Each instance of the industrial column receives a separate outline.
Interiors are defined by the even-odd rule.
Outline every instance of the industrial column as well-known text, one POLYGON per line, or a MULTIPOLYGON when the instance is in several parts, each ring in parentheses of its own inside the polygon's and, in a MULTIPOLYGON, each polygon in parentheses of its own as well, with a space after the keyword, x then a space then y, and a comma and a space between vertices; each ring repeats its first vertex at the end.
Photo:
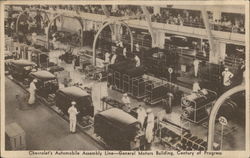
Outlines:
POLYGON ((152 23, 151 22, 151 18, 150 14, 147 9, 146 6, 141 6, 143 12, 146 18, 147 24, 148 22, 148 28, 152 38, 152 47, 153 47, 157 45, 156 40, 156 35, 154 31, 153 30, 152 23))
POLYGON ((207 34, 210 47, 209 58, 209 62, 211 63, 218 64, 219 62, 218 56, 219 52, 218 53, 215 47, 214 42, 214 41, 211 31, 209 22, 208 17, 206 10, 205 6, 204 8, 203 6, 201 10, 203 19, 205 26, 207 34))
POLYGON ((110 15, 110 14, 106 6, 105 5, 101 5, 103 11, 106 16, 109 17, 110 15))

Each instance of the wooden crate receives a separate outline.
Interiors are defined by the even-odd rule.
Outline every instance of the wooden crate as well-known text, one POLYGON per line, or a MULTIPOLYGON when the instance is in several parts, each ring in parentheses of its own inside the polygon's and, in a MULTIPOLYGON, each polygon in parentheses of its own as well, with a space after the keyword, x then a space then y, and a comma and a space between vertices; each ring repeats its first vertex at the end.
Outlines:
POLYGON ((26 149, 26 147, 25 132, 17 123, 13 122, 15 123, 12 123, 6 126, 5 133, 6 131, 6 140, 4 140, 10 144, 10 149, 13 150, 22 150, 26 149))

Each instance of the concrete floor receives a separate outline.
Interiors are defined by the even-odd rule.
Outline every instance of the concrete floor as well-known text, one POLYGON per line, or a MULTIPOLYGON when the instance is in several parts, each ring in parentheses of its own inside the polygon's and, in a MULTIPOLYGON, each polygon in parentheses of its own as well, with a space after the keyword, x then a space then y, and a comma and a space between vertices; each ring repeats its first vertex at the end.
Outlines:
MULTIPOLYGON (((79 133, 74 135, 69 134, 68 129, 68 123, 63 120, 52 111, 43 105, 38 105, 36 109, 25 111, 21 111, 16 108, 16 101, 13 99, 16 93, 24 96, 24 91, 7 78, 6 80, 6 124, 15 121, 19 123, 23 127, 27 133, 27 138, 28 149, 49 149, 53 150, 64 149, 70 150, 71 149, 82 149, 91 150, 100 149, 100 147, 87 136, 79 133), (10 89, 14 88, 16 89, 15 93, 11 93, 10 89)), ((64 67, 66 71, 70 72, 70 76, 75 84, 77 82, 83 83, 83 86, 87 86, 92 88, 92 97, 93 103, 95 107, 95 112, 101 111, 101 104, 100 99, 104 96, 108 96, 117 100, 119 100, 122 98, 122 94, 116 91, 107 88, 107 82, 99 82, 92 80, 87 79, 84 74, 78 71, 79 70, 74 70, 72 64, 68 64, 58 61, 53 61, 64 67)), ((240 127, 236 125, 238 129, 232 133, 224 138, 223 149, 226 150, 244 150, 245 141, 235 141, 238 140, 244 140, 241 138, 245 138, 244 128, 240 127)), ((207 139, 207 129, 200 125, 190 124, 187 128, 191 130, 193 134, 205 140, 207 139)), ((140 104, 147 109, 148 108, 152 108, 155 115, 158 116, 159 112, 163 109, 162 105, 151 106, 137 100, 131 98, 132 106, 134 107, 140 104)), ((173 108, 173 112, 166 117, 174 121, 178 120, 181 112, 180 106, 173 108)), ((54 51, 50 53, 50 59, 57 59, 61 52, 59 51, 54 51)), ((217 135, 215 139, 219 144, 220 140, 220 136, 217 135)))
MULTIPOLYGON (((47 107, 38 103, 35 108, 27 110, 22 111, 17 108, 17 102, 14 95, 18 94, 23 98, 26 92, 13 82, 6 77, 5 82, 6 95, 5 98, 6 107, 5 110, 5 124, 7 125, 13 122, 17 122, 24 130, 26 133, 26 144, 28 150, 100 150, 103 148, 90 138, 90 137, 79 132, 75 134, 69 134, 69 124, 59 116, 47 107)), ((27 104, 24 101, 23 104, 27 104)))
MULTIPOLYGON (((83 86, 84 85, 92 87, 92 97, 93 103, 95 107, 95 112, 97 112, 102 109, 101 108, 101 104, 100 99, 105 96, 108 96, 112 98, 117 100, 121 100, 122 96, 122 93, 116 91, 111 89, 107 88, 107 83, 105 82, 100 82, 93 80, 86 79, 84 73, 80 73, 78 70, 74 70, 72 65, 70 64, 65 64, 63 61, 59 64, 65 68, 65 70, 70 71, 70 75, 73 81, 83 83, 83 86)), ((223 150, 244 150, 245 142, 242 138, 245 138, 245 129, 242 127, 234 123, 231 123, 232 127, 233 125, 236 129, 236 130, 230 134, 229 134, 223 138, 223 150), (234 141, 236 140, 243 140, 241 141, 234 141)), ((193 124, 194 123, 181 122, 180 119, 180 115, 182 111, 180 106, 177 106, 173 107, 173 112, 170 114, 165 115, 169 119, 167 120, 172 120, 173 122, 185 127, 186 129, 190 129, 193 134, 206 141, 207 139, 208 132, 207 128, 206 128, 201 125, 193 124)), ((153 106, 145 104, 144 102, 136 100, 137 99, 130 98, 131 100, 131 106, 133 107, 137 107, 140 103, 145 109, 150 108, 152 108, 153 112, 154 112, 155 116, 159 116, 160 112, 165 108, 161 105, 153 105, 153 106)), ((220 134, 215 136, 215 141, 220 144, 220 138, 221 140, 220 134)), ((217 133, 219 129, 217 129, 217 133)))

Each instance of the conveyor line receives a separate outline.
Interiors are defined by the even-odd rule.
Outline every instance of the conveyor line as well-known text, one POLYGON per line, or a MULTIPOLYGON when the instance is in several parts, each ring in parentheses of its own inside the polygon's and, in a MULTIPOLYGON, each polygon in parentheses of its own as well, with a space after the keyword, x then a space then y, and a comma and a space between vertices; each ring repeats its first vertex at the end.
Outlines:
MULTIPOLYGON (((106 150, 111 149, 106 143, 105 145, 105 142, 101 140, 102 139, 98 137, 94 134, 93 130, 94 132, 93 126, 84 127, 80 124, 78 122, 76 126, 78 130, 89 137, 106 150)), ((47 107, 54 112, 63 119, 68 122, 69 122, 69 121, 68 117, 59 113, 54 109, 52 107, 56 105, 52 105, 48 103, 50 102, 45 101, 47 100, 39 96, 36 96, 38 101, 43 105, 47 105, 45 106, 47 107)), ((18 85, 28 93, 27 87, 21 83, 17 80, 9 77, 10 76, 5 76, 7 77, 16 84, 18 85)))

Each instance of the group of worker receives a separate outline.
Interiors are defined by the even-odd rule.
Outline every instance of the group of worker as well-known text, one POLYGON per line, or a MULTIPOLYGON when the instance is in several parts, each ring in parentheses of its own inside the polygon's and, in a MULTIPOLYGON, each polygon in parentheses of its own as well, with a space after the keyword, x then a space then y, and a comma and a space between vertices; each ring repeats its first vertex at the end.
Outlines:
MULTIPOLYGON (((152 140, 153 142, 154 132, 154 123, 155 117, 153 113, 151 108, 148 108, 146 111, 140 104, 139 106, 136 112, 137 112, 137 118, 138 122, 140 122, 142 129, 145 130, 145 136, 147 143, 146 148, 149 150, 151 146, 152 140)), ((71 133, 75 133, 76 132, 76 128, 77 116, 79 113, 79 112, 76 107, 75 108, 76 102, 74 101, 71 102, 71 106, 68 110, 70 125, 70 131, 71 133)), ((124 95, 123 93, 122 101, 125 105, 125 106, 129 107, 130 110, 131 108, 131 103, 130 99, 127 94, 126 92, 124 95)))
MULTIPOLYGON (((118 60, 117 61, 118 57, 118 54, 115 52, 112 53, 112 54, 108 52, 107 51, 104 55, 104 65, 115 64, 118 60)), ((122 55, 120 59, 123 60, 124 60, 128 59, 127 52, 128 54, 127 49, 127 48, 122 45, 124 44, 120 41, 119 40, 116 44, 116 47, 122 48, 122 55)), ((139 48, 136 49, 136 50, 133 58, 135 62, 135 67, 140 67, 141 65, 141 61, 138 55, 139 48)))
MULTIPOLYGON (((232 80, 235 75, 230 71, 228 67, 225 67, 223 72, 220 74, 222 79, 222 83, 221 81, 223 91, 225 91, 229 89, 230 89, 231 86, 233 81, 232 80)), ((244 82, 245 76, 245 65, 244 61, 243 61, 239 68, 239 72, 242 72, 237 74, 238 75, 240 75, 236 77, 238 78, 242 78, 242 82, 244 82)), ((197 59, 194 59, 193 62, 194 72, 194 76, 197 77, 198 77, 199 65, 201 61, 197 59)), ((200 90, 200 87, 198 81, 195 81, 193 84, 193 92, 196 92, 200 90)))
MULTIPOLYGON (((231 72, 230 72, 228 67, 226 67, 222 73, 221 76, 222 74, 223 79, 222 84, 224 88, 224 89, 228 89, 232 84, 232 79, 234 76, 235 75, 231 72)), ((201 90, 200 86, 198 82, 199 81, 195 81, 193 84, 193 92, 199 92, 197 91, 201 90)), ((244 77, 244 72, 243 74, 243 79, 244 77)), ((194 74, 197 75, 197 72, 194 74)))
MULTIPOLYGON (((105 65, 114 64, 117 62, 117 53, 112 53, 112 54, 108 52, 106 52, 105 55, 104 63, 105 65)), ((141 62, 140 59, 137 54, 134 55, 135 67, 139 67, 141 66, 141 62)), ((125 48, 124 47, 123 56, 122 54, 123 59, 127 59, 128 58, 127 56, 127 52, 125 48)))
POLYGON ((146 150, 150 150, 151 149, 152 141, 153 143, 154 133, 155 117, 153 113, 151 108, 148 108, 146 111, 140 104, 139 106, 136 112, 137 112, 137 118, 138 120, 141 124, 142 129, 145 130, 146 146, 145 145, 146 149, 146 150))
MULTIPOLYGON (((226 86, 230 86, 231 84, 231 80, 233 77, 234 76, 232 72, 230 72, 228 67, 226 67, 222 73, 221 76, 222 74, 223 80, 223 85, 226 86)), ((193 63, 194 67, 194 76, 197 77, 198 77, 198 75, 199 65, 201 61, 197 59, 194 59, 193 63)))
MULTIPOLYGON (((139 106, 136 112, 137 112, 137 116, 138 122, 140 122, 142 129, 145 130, 145 136, 147 143, 147 147, 148 151, 151 147, 151 144, 153 140, 154 134, 154 115, 152 111, 150 108, 146 110, 140 104, 139 106)), ((76 107, 75 108, 76 102, 72 100, 71 105, 71 106, 68 110, 70 125, 70 130, 71 134, 76 132, 76 128, 77 116, 79 113, 76 107)), ((30 96, 29 97, 28 104, 32 105, 33 104, 35 103, 37 87, 36 88, 37 79, 35 79, 30 83, 29 92, 30 96)), ((223 81, 223 86, 227 87, 231 85, 232 81, 230 80, 232 79, 234 75, 233 73, 228 70, 230 69, 226 67, 222 73, 223 81)), ((116 53, 113 53, 112 58, 110 53, 106 51, 105 56, 105 60, 103 61, 107 64, 114 64, 116 63, 117 55, 116 53)), ((130 98, 129 98, 127 93, 124 93, 122 99, 121 99, 124 104, 128 107, 128 112, 131 108, 131 103, 130 98)), ((198 75, 199 65, 200 61, 196 58, 193 62, 194 68, 194 76, 197 77, 198 75)), ((200 91, 201 89, 199 84, 196 80, 193 85, 193 92, 196 93, 200 91)), ((139 67, 141 64, 140 59, 137 54, 134 57, 135 63, 135 67, 139 67)), ((125 47, 123 50, 123 54, 124 58, 127 58, 127 51, 125 47)))
MULTIPOLYGON (((154 115, 151 108, 148 108, 146 111, 145 108, 140 105, 139 104, 137 111, 136 110, 137 116, 138 123, 139 121, 141 125, 141 129, 145 131, 145 137, 147 142, 146 147, 147 150, 150 150, 152 141, 153 141, 154 133, 154 115)), ((122 99, 121 99, 122 101, 128 109, 131 109, 131 103, 130 98, 129 98, 127 93, 124 93, 122 99)))
MULTIPOLYGON (((70 131, 71 133, 75 133, 76 132, 76 128, 77 116, 79 113, 76 108, 76 106, 75 108, 76 103, 77 102, 73 101, 72 100, 70 108, 68 110, 70 125, 70 131)), ((36 100, 36 93, 37 89, 36 85, 38 81, 36 80, 38 79, 33 79, 31 83, 30 84, 29 91, 29 95, 28 104, 31 105, 35 104, 36 100)))

